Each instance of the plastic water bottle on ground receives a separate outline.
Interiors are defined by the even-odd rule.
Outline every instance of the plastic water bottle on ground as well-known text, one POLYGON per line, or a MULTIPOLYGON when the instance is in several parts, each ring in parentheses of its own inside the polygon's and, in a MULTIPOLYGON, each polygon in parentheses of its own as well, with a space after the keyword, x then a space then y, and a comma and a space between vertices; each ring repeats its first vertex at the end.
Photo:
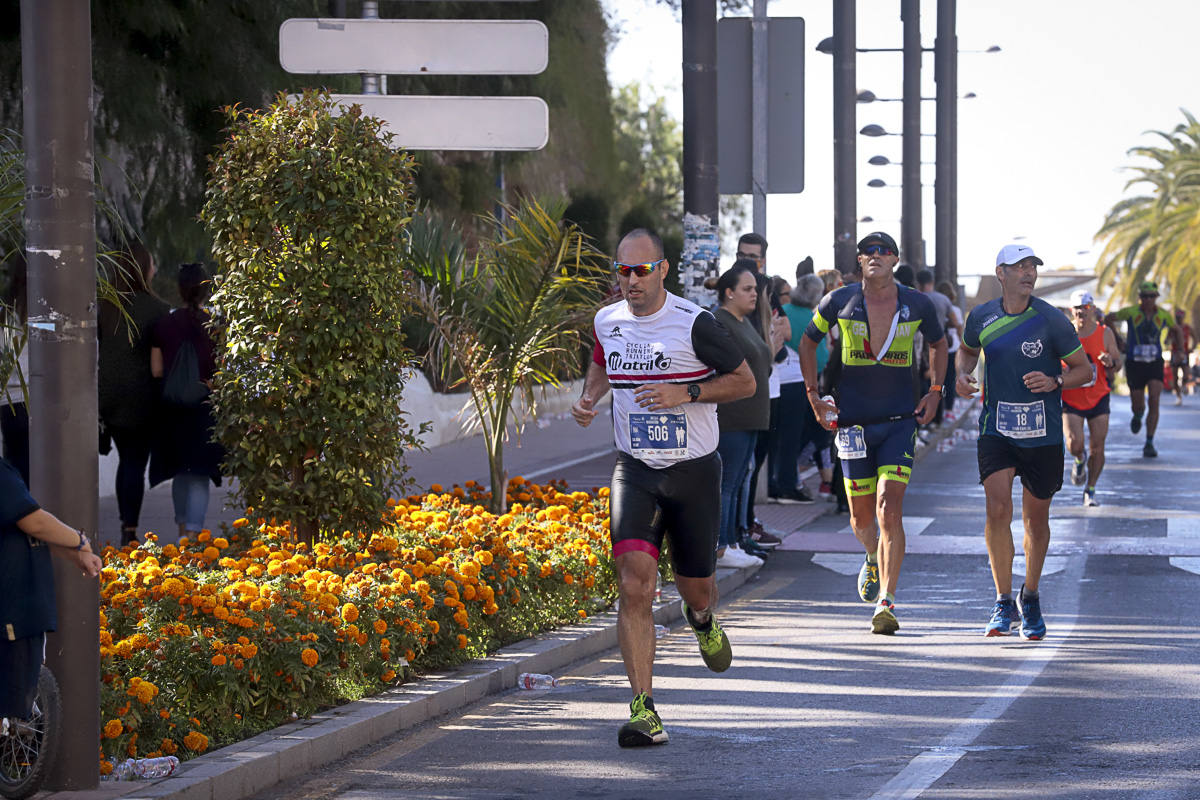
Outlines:
POLYGON ((521 673, 518 677, 517 684, 519 688, 530 690, 537 689, 558 687, 558 683, 557 679, 550 675, 537 673, 521 673))
MULTIPOLYGON (((837 413, 833 411, 826 411, 824 416, 827 423, 834 423, 836 428, 837 417, 837 413)), ((820 398, 822 402, 832 405, 836 405, 833 397, 829 395, 825 395, 820 398)))
POLYGON ((129 759, 119 764, 112 774, 116 780, 123 780, 156 779, 168 777, 177 771, 180 762, 175 756, 165 756, 163 757, 139 759, 129 759))

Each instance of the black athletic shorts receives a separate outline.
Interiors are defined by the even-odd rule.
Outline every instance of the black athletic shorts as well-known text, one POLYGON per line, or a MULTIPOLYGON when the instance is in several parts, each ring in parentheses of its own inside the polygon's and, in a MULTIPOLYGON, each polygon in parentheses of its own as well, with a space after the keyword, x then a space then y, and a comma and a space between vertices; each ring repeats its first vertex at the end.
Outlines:
POLYGON ((1161 358, 1151 362, 1139 362, 1128 360, 1125 367, 1127 383, 1130 389, 1138 391, 1143 390, 1150 381, 1164 382, 1164 362, 1161 358))
POLYGON ((1021 480, 1022 486, 1039 499, 1048 500, 1062 488, 1064 451, 1062 443, 1036 447, 1019 447, 1005 437, 986 435, 978 438, 977 453, 980 478, 981 483, 993 473, 1013 467, 1021 480))
POLYGON ((717 452, 656 470, 624 452, 618 452, 612 479, 610 501, 610 528, 614 557, 636 550, 646 552, 657 560, 665 535, 670 536, 670 555, 675 572, 686 577, 703 578, 714 574, 719 530, 722 463, 717 452))
POLYGON ((1084 418, 1084 419, 1089 420, 1099 416, 1110 414, 1110 393, 1106 393, 1092 408, 1086 409, 1079 409, 1069 404, 1064 400, 1062 404, 1063 412, 1084 418))

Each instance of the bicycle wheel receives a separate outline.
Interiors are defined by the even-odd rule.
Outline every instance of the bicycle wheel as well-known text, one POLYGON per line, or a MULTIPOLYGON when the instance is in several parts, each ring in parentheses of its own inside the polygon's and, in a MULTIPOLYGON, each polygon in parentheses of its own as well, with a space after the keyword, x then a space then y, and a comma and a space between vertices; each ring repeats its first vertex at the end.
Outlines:
POLYGON ((0 795, 15 800, 22 800, 38 791, 53 764, 61 732, 62 718, 61 702, 57 683, 51 671, 43 665, 40 672, 37 692, 31 717, 25 720, 7 719, 7 726, 0 725, 0 795))

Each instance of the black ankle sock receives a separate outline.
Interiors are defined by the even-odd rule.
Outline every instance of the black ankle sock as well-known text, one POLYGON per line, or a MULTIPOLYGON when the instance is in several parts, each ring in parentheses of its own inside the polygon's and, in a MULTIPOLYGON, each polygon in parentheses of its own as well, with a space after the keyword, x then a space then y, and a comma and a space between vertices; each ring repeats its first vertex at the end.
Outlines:
POLYGON ((707 631, 711 629, 712 621, 712 616, 711 612, 707 613, 707 619, 702 623, 697 622, 695 617, 691 608, 687 608, 687 612, 688 620, 692 627, 700 631, 707 631))
POLYGON ((649 695, 645 695, 645 698, 643 702, 644 707, 652 711, 656 711, 653 699, 649 695))

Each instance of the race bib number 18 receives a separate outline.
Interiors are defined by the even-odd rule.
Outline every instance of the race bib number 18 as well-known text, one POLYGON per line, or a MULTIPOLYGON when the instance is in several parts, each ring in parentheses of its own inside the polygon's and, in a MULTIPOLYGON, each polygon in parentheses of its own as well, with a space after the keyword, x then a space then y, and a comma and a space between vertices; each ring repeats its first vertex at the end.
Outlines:
POLYGON ((629 415, 630 453, 635 457, 683 457, 687 455, 687 415, 682 413, 671 414, 655 413, 633 413, 629 415))
POLYGON ((997 432, 1009 438, 1016 439, 1038 438, 1046 436, 1046 417, 1043 400, 1027 403, 1011 403, 1002 401, 997 404, 996 421, 997 432))

